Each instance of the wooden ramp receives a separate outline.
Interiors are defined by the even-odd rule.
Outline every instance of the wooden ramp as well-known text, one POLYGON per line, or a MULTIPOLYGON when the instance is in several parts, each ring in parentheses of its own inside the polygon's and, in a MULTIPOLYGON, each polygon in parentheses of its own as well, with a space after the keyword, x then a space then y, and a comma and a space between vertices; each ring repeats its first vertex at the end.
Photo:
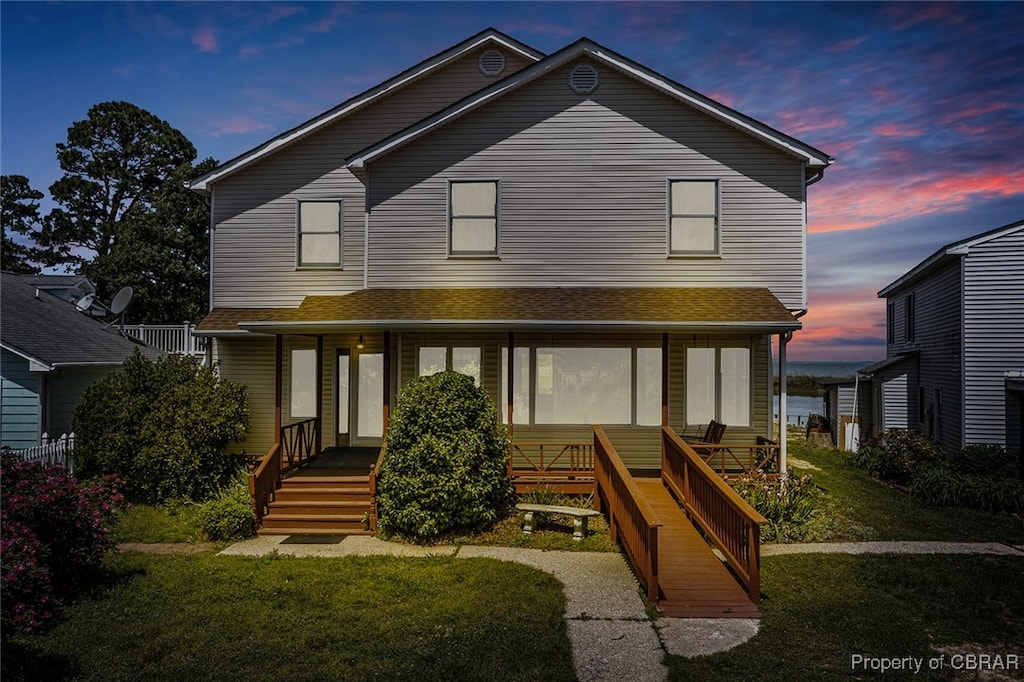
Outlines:
POLYGON ((663 484, 660 478, 633 478, 635 483, 662 523, 658 536, 658 581, 660 594, 657 608, 667 616, 686 618, 760 618, 760 611, 750 600, 747 593, 698 532, 663 484))

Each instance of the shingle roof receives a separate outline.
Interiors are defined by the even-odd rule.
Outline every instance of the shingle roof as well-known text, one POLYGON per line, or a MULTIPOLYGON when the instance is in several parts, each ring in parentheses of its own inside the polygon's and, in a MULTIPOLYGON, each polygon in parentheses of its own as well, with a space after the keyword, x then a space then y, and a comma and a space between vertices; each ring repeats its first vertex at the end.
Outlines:
POLYGON ((214 309, 196 328, 206 332, 247 330, 262 331, 360 326, 364 328, 425 327, 447 325, 491 327, 548 326, 636 326, 673 328, 746 328, 776 331, 800 328, 800 324, 768 289, 758 288, 475 288, 365 289, 341 296, 307 296, 298 308, 214 309))
POLYGON ((6 272, 2 273, 2 325, 0 329, 0 339, 4 346, 19 354, 49 365, 114 364, 122 362, 137 347, 148 357, 163 355, 160 351, 132 341, 120 335, 115 327, 105 328, 104 324, 81 313, 71 304, 41 290, 36 297, 36 288, 31 282, 34 276, 22 276, 6 272))

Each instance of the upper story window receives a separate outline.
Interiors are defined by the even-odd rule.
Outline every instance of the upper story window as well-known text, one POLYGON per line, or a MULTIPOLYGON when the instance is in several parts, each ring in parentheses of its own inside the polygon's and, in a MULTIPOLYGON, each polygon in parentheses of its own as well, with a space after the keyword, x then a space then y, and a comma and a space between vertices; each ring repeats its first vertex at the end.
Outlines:
POLYGON ((905 340, 909 342, 914 340, 915 336, 915 295, 912 293, 906 296, 904 308, 905 308, 905 340))
POLYGON ((895 305, 891 301, 887 303, 886 310, 887 344, 893 344, 895 341, 895 305))
POLYGON ((717 255, 719 251, 719 182, 715 180, 668 180, 669 250, 670 255, 717 255))
POLYGON ((342 216, 342 200, 300 200, 298 204, 297 219, 297 266, 302 267, 318 267, 337 268, 342 266, 342 240, 341 236, 342 216))
POLYGON ((498 207, 499 185, 498 181, 449 181, 449 254, 455 256, 498 256, 498 207))

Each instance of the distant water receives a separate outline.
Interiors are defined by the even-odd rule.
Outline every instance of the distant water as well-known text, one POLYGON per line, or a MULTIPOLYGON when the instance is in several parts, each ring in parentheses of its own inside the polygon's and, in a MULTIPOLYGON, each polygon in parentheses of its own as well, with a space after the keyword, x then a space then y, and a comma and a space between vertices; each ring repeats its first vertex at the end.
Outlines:
MULTIPOLYGON (((845 361, 841 362, 821 361, 787 361, 787 376, 834 377, 840 378, 845 377, 853 378, 857 370, 874 363, 877 360, 865 360, 861 361, 845 361)), ((778 373, 778 361, 774 360, 774 370, 776 377, 778 373)))

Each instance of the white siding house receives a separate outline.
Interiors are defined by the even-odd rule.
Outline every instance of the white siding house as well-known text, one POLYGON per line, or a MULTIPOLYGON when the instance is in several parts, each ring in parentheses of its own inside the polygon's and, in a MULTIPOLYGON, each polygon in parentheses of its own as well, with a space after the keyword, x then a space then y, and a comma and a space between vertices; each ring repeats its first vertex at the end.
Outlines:
POLYGON ((712 419, 728 423, 727 439, 771 435, 772 335, 784 345, 801 324, 795 315, 806 308, 806 189, 833 162, 829 156, 584 38, 548 56, 489 29, 222 166, 191 186, 213 197, 211 312, 196 329, 213 340, 223 375, 248 385, 253 428, 246 449, 259 453, 274 444, 281 423, 318 417, 323 446, 380 444, 387 408, 402 385, 419 375, 445 368, 469 373, 490 393, 519 440, 565 442, 591 440, 591 423, 603 423, 630 467, 658 467, 661 424, 692 432, 712 419))

